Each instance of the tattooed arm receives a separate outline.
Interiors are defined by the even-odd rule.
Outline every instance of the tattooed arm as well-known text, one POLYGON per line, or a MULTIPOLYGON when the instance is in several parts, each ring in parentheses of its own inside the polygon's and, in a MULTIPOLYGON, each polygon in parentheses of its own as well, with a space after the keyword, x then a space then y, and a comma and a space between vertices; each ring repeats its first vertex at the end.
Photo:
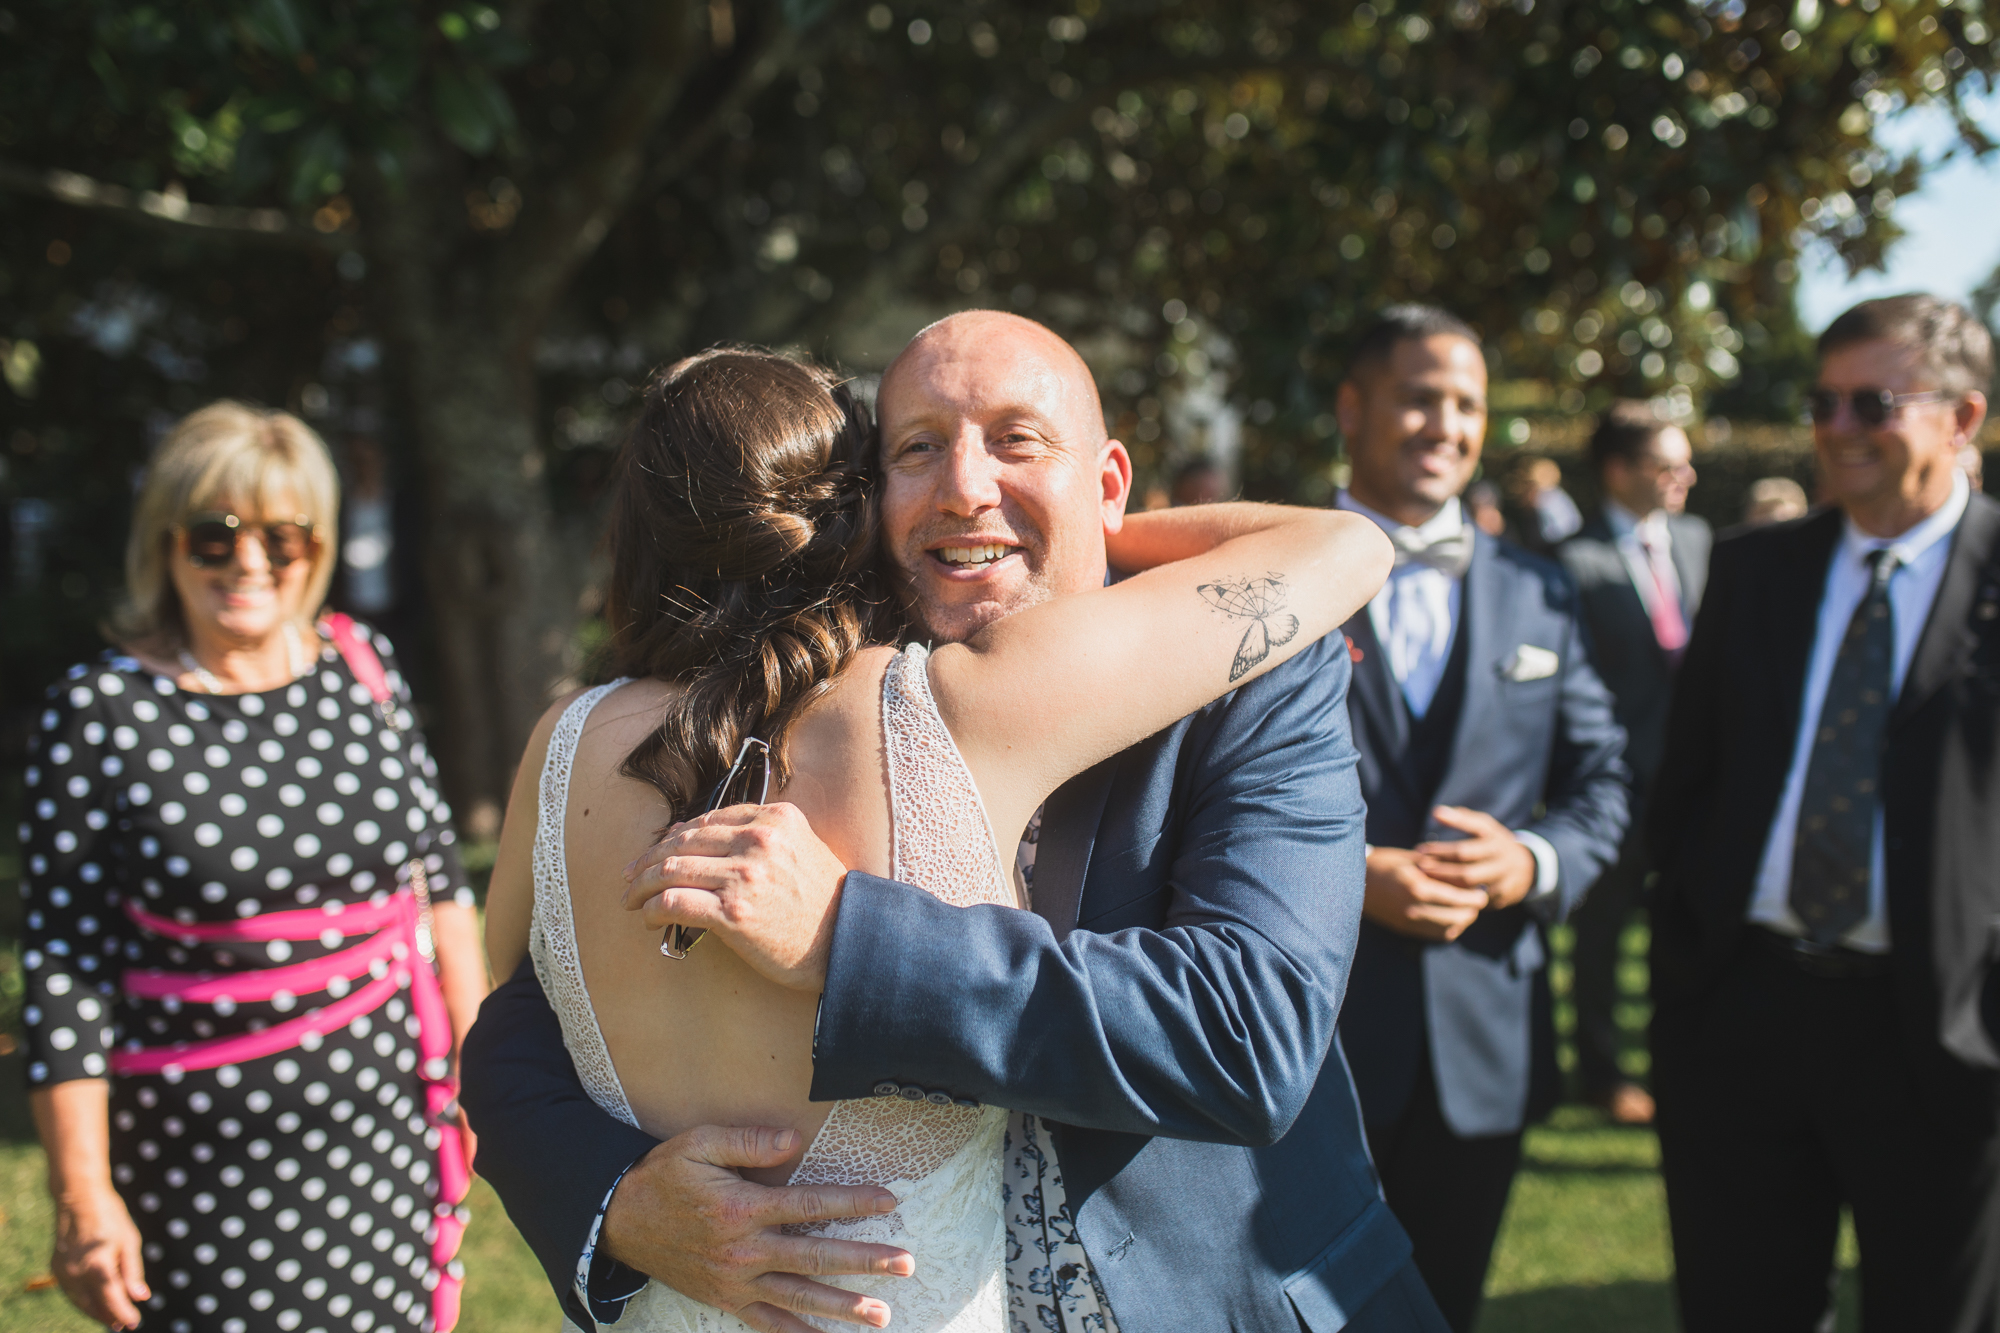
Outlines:
POLYGON ((1342 623, 1377 591, 1391 566, 1392 552, 1376 525, 1340 512, 1237 503, 1129 517, 1114 546, 1123 566, 1151 566, 1112 586, 1060 598, 996 621, 965 643, 938 648, 929 670, 939 706, 982 791, 996 829, 1020 828, 1046 795, 1064 781, 1288 659, 1342 623))

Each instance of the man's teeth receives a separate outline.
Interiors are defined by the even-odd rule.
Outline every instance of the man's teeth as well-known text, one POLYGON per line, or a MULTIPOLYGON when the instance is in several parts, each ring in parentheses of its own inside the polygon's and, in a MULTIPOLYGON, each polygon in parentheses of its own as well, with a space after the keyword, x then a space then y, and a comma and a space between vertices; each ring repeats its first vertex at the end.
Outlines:
POLYGON ((1006 545, 989 544, 977 546, 954 548, 941 548, 936 553, 940 559, 947 563, 962 565, 978 565, 994 562, 1011 553, 1014 548, 1006 545))

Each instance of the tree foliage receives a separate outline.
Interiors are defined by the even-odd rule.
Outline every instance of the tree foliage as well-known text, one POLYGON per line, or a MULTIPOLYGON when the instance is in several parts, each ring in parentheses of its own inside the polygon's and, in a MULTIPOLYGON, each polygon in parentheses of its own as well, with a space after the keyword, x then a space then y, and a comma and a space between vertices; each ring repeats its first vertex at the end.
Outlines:
POLYGON ((1787 412, 1781 384, 1800 343, 1789 299, 1802 248, 1827 243, 1855 267, 1878 263, 1920 167, 1884 150, 1875 129, 1904 105, 1990 90, 1996 56, 1983 1, 1473 0, 931 2, 836 6, 820 0, 515 0, 497 5, 392 0, 6 0, 0 86, 0 359, 14 383, 10 492, 65 500, 50 577, 31 591, 75 625, 115 578, 102 533, 120 531, 116 494, 160 420, 224 390, 319 411, 335 433, 380 416, 425 507, 426 565, 454 788, 497 795, 588 587, 594 498, 620 409, 647 365, 722 338, 798 346, 867 367, 924 317, 958 305, 1002 305, 1049 321, 1088 350, 1112 414, 1149 472, 1176 461, 1189 403, 1232 403, 1248 419, 1242 470, 1254 494, 1322 497, 1335 447, 1329 409, 1345 332, 1383 302, 1415 296, 1454 306, 1491 335, 1512 410, 1573 411, 1612 393, 1655 395, 1691 411, 1718 390, 1740 411, 1787 412))

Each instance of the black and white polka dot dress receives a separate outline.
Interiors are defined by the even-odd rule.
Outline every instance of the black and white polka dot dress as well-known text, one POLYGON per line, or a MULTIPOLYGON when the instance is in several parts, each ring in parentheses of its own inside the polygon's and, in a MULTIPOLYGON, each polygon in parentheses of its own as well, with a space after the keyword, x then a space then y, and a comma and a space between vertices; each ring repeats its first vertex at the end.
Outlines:
MULTIPOLYGON (((120 986, 128 968, 227 974, 302 963, 356 943, 341 930, 342 909, 387 899, 404 864, 423 857, 433 900, 469 902, 433 763, 416 731, 391 729, 341 656, 329 647, 308 675, 271 693, 222 696, 189 693, 120 655, 72 668, 50 691, 29 754, 24 827, 29 1085, 108 1075, 113 1052, 257 1032, 344 995, 351 984, 335 978, 319 994, 276 993, 268 1001, 195 1003, 131 997, 120 986), (181 924, 218 923, 314 907, 326 914, 319 940, 213 944, 141 930, 126 904, 181 924)), ((426 1122, 416 1022, 406 987, 373 1013, 288 1051, 206 1070, 111 1077, 113 1177, 141 1232, 152 1300, 143 1307, 145 1333, 430 1329, 438 1132, 426 1122)), ((373 636, 405 716, 409 700, 384 638, 373 636)))

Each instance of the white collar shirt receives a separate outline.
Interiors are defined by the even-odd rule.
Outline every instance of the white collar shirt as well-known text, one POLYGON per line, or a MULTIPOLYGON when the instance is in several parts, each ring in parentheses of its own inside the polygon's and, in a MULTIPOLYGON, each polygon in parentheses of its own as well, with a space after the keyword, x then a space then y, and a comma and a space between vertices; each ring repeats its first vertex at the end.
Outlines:
MULTIPOLYGON (((1414 560, 1399 563, 1368 607, 1369 621, 1391 671, 1415 719, 1425 716, 1442 682, 1460 617, 1463 581, 1414 560)), ((1560 861, 1554 846, 1537 832, 1515 829, 1515 836, 1532 852, 1537 875, 1526 899, 1530 904, 1551 901, 1559 885, 1560 861)), ((1460 500, 1453 498, 1415 531, 1428 541, 1460 531, 1466 524, 1460 500)), ((1342 490, 1336 495, 1336 507, 1366 517, 1391 534, 1409 528, 1369 507, 1342 490)))
POLYGON ((1671 529, 1665 509, 1656 510, 1642 519, 1615 501, 1607 501, 1604 506, 1605 518, 1635 589, 1650 617, 1657 614, 1656 601, 1664 584, 1666 590, 1684 610, 1684 594, 1677 571, 1671 559, 1671 529))
MULTIPOLYGON (((1415 561, 1400 563, 1368 606, 1371 626, 1414 718, 1423 718, 1435 697, 1447 665, 1461 604, 1462 580, 1415 561)), ((1414 531, 1429 541, 1462 530, 1465 522, 1459 499, 1454 498, 1414 531)), ((1391 534, 1409 528, 1355 500, 1343 489, 1336 498, 1337 507, 1365 516, 1391 534)))
MULTIPOLYGON (((1895 551, 1899 561, 1887 588, 1893 621, 1892 693, 1899 695, 1944 576, 1953 534, 1969 504, 1969 486, 1962 474, 1955 476, 1951 496, 1941 508, 1897 538, 1877 538, 1862 532, 1848 521, 1829 568, 1821 600, 1789 774, 1765 845, 1747 919, 1782 933, 1801 936, 1807 932, 1788 905, 1795 837, 1812 745, 1842 639, 1871 582, 1869 555, 1885 547, 1895 551)), ((1878 805, 1872 842, 1868 916, 1839 941, 1843 946, 1866 952, 1886 952, 1891 945, 1886 914, 1883 818, 1878 805)))

